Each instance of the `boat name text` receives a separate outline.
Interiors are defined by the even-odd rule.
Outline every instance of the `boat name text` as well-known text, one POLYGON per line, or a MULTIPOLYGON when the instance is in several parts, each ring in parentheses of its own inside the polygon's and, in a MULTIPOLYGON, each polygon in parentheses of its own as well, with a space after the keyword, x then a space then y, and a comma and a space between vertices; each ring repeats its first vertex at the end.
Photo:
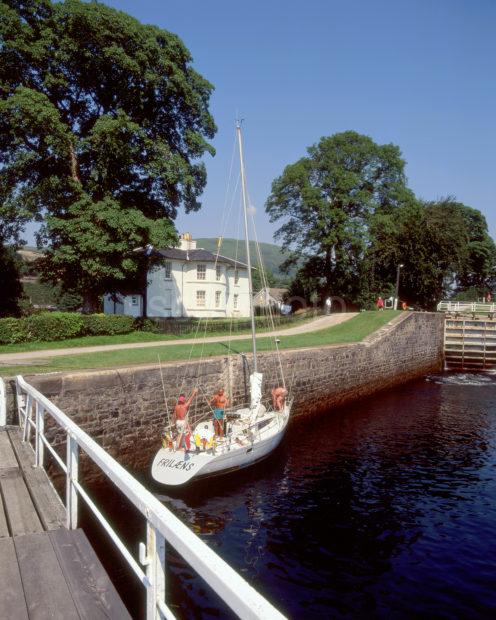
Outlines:
POLYGON ((196 465, 193 461, 189 463, 185 461, 177 461, 174 459, 168 459, 162 458, 157 464, 157 466, 180 469, 188 471, 196 465))

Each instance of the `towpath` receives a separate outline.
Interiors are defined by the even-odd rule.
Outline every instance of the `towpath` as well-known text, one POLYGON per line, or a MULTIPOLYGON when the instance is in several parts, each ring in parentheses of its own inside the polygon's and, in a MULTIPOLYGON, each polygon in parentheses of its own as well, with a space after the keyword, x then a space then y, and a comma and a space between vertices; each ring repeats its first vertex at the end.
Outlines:
MULTIPOLYGON (((49 359, 53 357, 128 349, 139 349, 143 348, 193 344, 197 341, 196 337, 187 339, 162 340, 146 342, 92 346, 43 350, 14 353, 0 354, 0 364, 15 364, 23 362, 30 362, 49 359)), ((260 333, 258 337, 292 335, 316 331, 339 324, 352 318, 358 313, 340 313, 319 317, 311 321, 290 328, 260 333)), ((212 343, 247 339, 249 334, 242 335, 206 337, 201 341, 212 343)))

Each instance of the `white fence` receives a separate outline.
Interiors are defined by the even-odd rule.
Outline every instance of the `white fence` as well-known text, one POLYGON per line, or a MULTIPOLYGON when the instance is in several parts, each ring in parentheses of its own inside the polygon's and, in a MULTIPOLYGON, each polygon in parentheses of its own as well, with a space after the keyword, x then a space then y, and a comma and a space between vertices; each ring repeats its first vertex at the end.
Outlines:
POLYGON ((34 429, 35 466, 44 467, 44 449, 48 449, 66 475, 66 497, 67 527, 74 530, 77 526, 78 502, 79 496, 85 501, 132 569, 146 590, 146 620, 162 618, 173 619, 174 615, 165 603, 165 542, 169 543, 212 588, 219 596, 241 619, 269 619, 280 620, 285 617, 264 598, 120 465, 58 408, 19 375, 16 382, 19 423, 24 432, 23 439, 28 442, 34 429), (79 450, 84 451, 88 456, 142 514, 147 524, 147 544, 140 543, 138 563, 83 488, 78 479, 79 450), (45 415, 50 416, 66 433, 67 445, 65 462, 49 443, 44 433, 45 415))
POLYGON ((440 301, 437 306, 438 311, 461 313, 470 313, 485 314, 496 313, 496 303, 478 302, 448 301, 440 301))

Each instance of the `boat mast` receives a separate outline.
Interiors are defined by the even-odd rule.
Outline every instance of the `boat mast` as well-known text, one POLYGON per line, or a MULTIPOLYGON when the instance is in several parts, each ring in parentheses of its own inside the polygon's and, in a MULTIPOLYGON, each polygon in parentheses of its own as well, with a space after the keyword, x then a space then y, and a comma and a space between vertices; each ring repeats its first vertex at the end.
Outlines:
POLYGON ((241 130, 241 122, 239 119, 236 123, 236 128, 239 148, 241 181, 244 219, 245 235, 248 273, 249 289, 249 302, 251 321, 253 360, 253 372, 257 372, 256 334, 255 329, 255 321, 253 303, 253 291, 251 265, 248 230, 247 207, 247 199, 246 180, 244 168, 243 148, 241 130))

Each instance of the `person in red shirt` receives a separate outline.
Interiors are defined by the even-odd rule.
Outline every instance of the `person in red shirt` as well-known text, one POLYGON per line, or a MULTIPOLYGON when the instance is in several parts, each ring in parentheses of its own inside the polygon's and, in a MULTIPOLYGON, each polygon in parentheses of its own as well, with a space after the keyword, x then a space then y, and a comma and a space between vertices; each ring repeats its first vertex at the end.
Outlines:
POLYGON ((175 424, 178 435, 177 438, 177 447, 180 448, 181 446, 183 435, 186 430, 187 424, 187 416, 189 408, 198 391, 195 387, 187 401, 184 394, 180 394, 178 401, 174 409, 173 416, 173 423, 175 424))
POLYGON ((379 296, 376 302, 376 306, 378 310, 384 310, 384 301, 381 296, 379 296))

